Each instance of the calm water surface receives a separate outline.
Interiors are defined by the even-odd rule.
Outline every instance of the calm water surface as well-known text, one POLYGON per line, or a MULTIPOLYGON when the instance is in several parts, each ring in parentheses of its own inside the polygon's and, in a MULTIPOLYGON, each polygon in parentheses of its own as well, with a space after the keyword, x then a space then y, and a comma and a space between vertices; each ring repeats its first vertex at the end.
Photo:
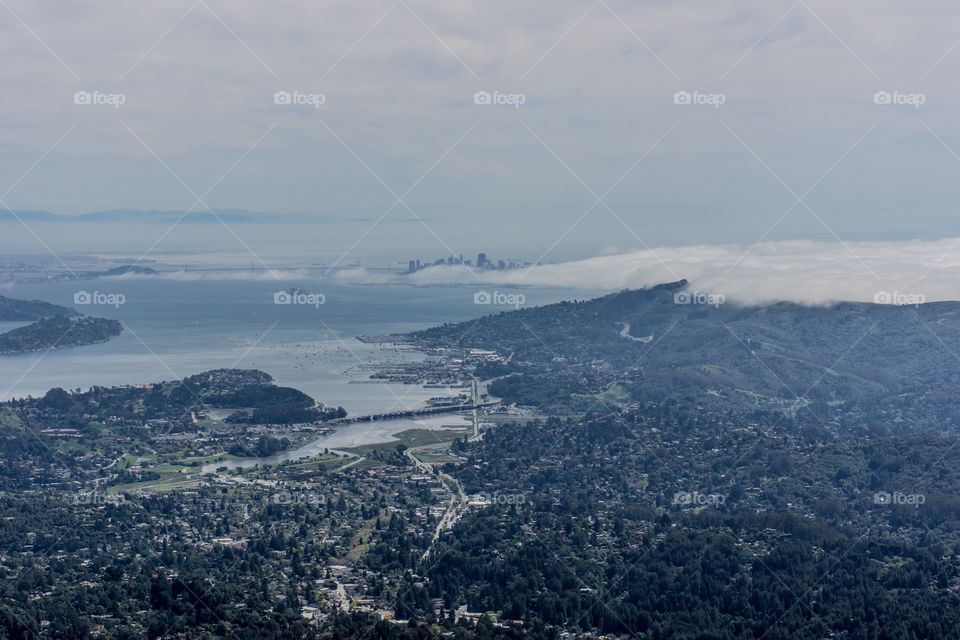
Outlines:
MULTIPOLYGON (((388 345, 369 345, 357 340, 357 336, 407 332, 447 322, 463 321, 503 310, 507 307, 473 304, 476 288, 456 287, 369 286, 336 284, 318 279, 288 281, 210 280, 180 281, 158 278, 128 279, 12 286, 0 290, 0 294, 15 298, 43 300, 76 308, 87 314, 121 320, 127 327, 123 334, 106 343, 59 351, 0 357, 0 400, 42 394, 52 387, 79 388, 172 380, 219 367, 258 368, 272 375, 278 383, 300 389, 326 404, 343 406, 353 415, 422 406, 425 400, 441 392, 412 385, 350 384, 367 378, 372 363, 407 361, 423 358, 420 354, 388 345), (296 287, 307 293, 323 293, 323 305, 274 304, 274 293, 296 287), (125 300, 121 306, 73 305, 77 291, 123 294, 125 300)), ((601 292, 533 288, 516 290, 526 296, 526 306, 590 297, 601 292)), ((22 323, 1 323, 0 330, 8 330, 22 323)))

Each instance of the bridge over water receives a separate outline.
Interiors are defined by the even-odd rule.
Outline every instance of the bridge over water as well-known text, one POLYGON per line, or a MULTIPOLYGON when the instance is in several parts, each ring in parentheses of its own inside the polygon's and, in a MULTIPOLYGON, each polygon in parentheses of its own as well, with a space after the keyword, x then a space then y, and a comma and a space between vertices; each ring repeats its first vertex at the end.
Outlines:
POLYGON ((373 422, 383 420, 389 420, 450 413, 461 413, 499 404, 496 402, 485 402, 457 405, 446 405, 407 410, 403 410, 360 416, 350 416, 336 420, 326 421, 320 424, 325 426, 330 425, 355 423, 360 422, 373 422))

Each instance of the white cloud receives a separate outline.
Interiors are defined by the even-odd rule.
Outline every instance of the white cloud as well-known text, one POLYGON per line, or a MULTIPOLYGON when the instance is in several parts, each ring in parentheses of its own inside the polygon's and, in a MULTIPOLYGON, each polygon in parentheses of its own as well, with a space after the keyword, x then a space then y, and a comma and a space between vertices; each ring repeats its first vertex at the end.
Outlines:
MULTIPOLYGON (((455 284, 459 285, 544 286, 614 290, 645 287, 686 278, 692 290, 724 294, 731 302, 756 303, 786 300, 812 304, 821 304, 837 301, 872 301, 878 292, 922 295, 927 301, 960 300, 960 238, 936 241, 835 243, 803 241, 761 243, 754 246, 706 245, 667 247, 533 267, 523 270, 477 272, 462 266, 432 266, 409 276, 394 276, 392 280, 424 285, 455 284)), ((338 277, 344 281, 379 283, 387 282, 389 277, 348 271, 338 277)))
POLYGON ((245 270, 235 271, 222 270, 200 271, 165 271, 154 274, 132 273, 121 275, 104 277, 103 279, 119 281, 128 280, 146 280, 159 279, 183 282, 202 281, 272 281, 283 282, 293 280, 300 280, 310 277, 310 272, 306 270, 277 269, 260 271, 245 270))

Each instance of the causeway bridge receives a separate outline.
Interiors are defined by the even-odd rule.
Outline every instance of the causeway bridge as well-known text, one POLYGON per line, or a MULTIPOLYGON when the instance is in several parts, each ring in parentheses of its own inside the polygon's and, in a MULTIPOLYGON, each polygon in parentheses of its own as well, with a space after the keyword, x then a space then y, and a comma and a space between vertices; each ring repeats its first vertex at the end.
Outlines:
POLYGON ((406 410, 401 410, 361 416, 348 416, 344 418, 318 423, 325 426, 330 425, 364 422, 374 422, 384 420, 389 420, 452 413, 459 413, 471 411, 498 404, 497 402, 472 403, 457 405, 445 405, 406 410))

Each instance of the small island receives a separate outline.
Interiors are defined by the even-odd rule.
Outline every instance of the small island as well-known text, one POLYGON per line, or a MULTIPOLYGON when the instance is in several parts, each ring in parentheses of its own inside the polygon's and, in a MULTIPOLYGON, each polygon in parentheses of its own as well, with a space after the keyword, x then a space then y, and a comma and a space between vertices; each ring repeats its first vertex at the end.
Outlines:
POLYGON ((27 322, 31 323, 0 334, 0 356, 83 346, 107 341, 123 331, 122 323, 117 320, 85 316, 69 308, 37 300, 30 301, 20 300, 0 296, 0 321, 27 322))

